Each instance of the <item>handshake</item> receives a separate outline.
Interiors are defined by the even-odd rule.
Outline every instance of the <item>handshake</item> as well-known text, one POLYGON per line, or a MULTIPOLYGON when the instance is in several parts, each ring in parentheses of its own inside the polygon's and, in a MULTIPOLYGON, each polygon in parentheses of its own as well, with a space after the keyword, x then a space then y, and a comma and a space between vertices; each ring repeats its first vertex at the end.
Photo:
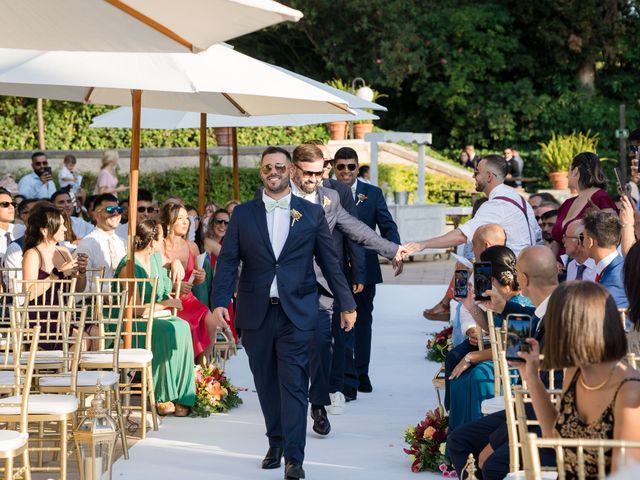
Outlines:
POLYGON ((423 249, 424 248, 420 248, 420 244, 415 242, 411 242, 404 245, 399 245, 395 256, 392 260, 392 264, 394 269, 394 275, 397 276, 401 274, 403 270, 403 266, 404 262, 408 260, 410 255, 423 249))

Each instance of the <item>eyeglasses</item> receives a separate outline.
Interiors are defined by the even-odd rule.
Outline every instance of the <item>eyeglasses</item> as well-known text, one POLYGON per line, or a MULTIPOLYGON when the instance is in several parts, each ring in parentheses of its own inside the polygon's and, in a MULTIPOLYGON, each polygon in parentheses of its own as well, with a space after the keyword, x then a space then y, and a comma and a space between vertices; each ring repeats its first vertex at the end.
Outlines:
POLYGON ((0 207, 3 208, 9 208, 11 205, 14 209, 15 208, 17 207, 17 203, 14 201, 10 202, 6 202, 6 201, 4 202, 0 202, 0 207))
POLYGON ((347 169, 352 172, 356 170, 357 166, 355 163, 351 163, 347 164, 342 163, 340 164, 335 165, 335 167, 338 171, 342 171, 346 169, 347 169))
POLYGON ((106 206, 104 210, 108 215, 121 214, 123 213, 123 208, 119 206, 106 206))
POLYGON ((39 161, 33 162, 33 165, 36 166, 48 166, 48 160, 44 160, 46 161, 39 161))
POLYGON ((225 225, 225 226, 229 224, 229 221, 222 219, 214 219, 214 223, 218 225, 225 225))
POLYGON ((140 206, 136 208, 139 213, 145 213, 146 210, 146 213, 154 213, 155 211, 155 207, 151 206, 148 207, 140 206))
POLYGON ((332 165, 333 161, 333 159, 325 159, 324 162, 324 168, 326 168, 331 165, 332 165))
POLYGON ((324 171, 315 172, 313 171, 301 170, 303 176, 307 177, 311 177, 322 178, 324 174, 324 171))
POLYGON ((584 234, 581 233, 579 236, 575 236, 563 235, 562 240, 564 241, 568 239, 575 239, 579 241, 581 243, 583 243, 584 239, 584 234))
POLYGON ((261 167, 261 172, 266 175, 270 173, 274 168, 277 173, 282 174, 286 172, 286 165, 284 164, 277 164, 273 165, 269 164, 266 164, 261 167))

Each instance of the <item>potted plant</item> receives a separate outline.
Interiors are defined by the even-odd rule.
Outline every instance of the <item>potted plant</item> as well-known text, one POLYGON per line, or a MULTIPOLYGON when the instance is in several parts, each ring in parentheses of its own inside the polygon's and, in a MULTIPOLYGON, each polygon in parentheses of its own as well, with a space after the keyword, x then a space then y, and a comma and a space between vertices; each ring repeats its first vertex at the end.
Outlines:
POLYGON ((588 151, 596 153, 596 150, 599 139, 597 134, 591 136, 591 129, 585 133, 579 132, 573 132, 567 135, 559 135, 552 131, 550 140, 546 143, 539 143, 542 155, 541 160, 542 165, 547 172, 552 184, 553 189, 568 189, 568 170, 574 157, 579 153, 588 151))
POLYGON ((218 146, 231 146, 232 142, 232 129, 229 127, 214 127, 214 133, 216 140, 218 146))
MULTIPOLYGON (((332 122, 328 123, 329 132, 331 140, 345 140, 348 135, 348 121, 339 121, 337 122, 332 122)), ((327 85, 336 89, 350 93, 353 93, 352 89, 341 79, 335 78, 331 80, 326 82, 327 85)))

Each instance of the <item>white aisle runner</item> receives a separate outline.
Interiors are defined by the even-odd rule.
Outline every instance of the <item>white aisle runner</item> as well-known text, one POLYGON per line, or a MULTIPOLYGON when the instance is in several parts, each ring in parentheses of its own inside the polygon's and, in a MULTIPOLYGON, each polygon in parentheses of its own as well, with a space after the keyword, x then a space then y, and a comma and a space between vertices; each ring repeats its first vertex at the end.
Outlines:
MULTIPOLYGON (((313 433, 309 419, 304 469, 309 480, 337 479, 360 480, 380 479, 411 480, 443 478, 438 474, 411 472, 409 458, 402 452, 405 427, 422 419, 426 411, 435 408, 437 401, 431 382, 438 365, 425 359, 426 333, 438 331, 446 325, 442 322, 427 322, 422 316, 423 309, 436 303, 445 291, 444 286, 379 285, 375 302, 371 376, 374 392, 369 394, 359 393, 357 401, 348 403, 344 414, 339 416, 329 415, 333 431, 325 438, 313 433)), ((260 469, 259 465, 268 447, 263 421, 245 354, 243 350, 227 364, 227 372, 235 385, 250 389, 241 394, 245 404, 227 414, 215 415, 208 418, 164 418, 159 432, 151 432, 146 440, 138 442, 130 451, 130 459, 115 462, 113 475, 115 479, 190 480, 281 479, 284 475, 284 468, 269 471, 260 469)))

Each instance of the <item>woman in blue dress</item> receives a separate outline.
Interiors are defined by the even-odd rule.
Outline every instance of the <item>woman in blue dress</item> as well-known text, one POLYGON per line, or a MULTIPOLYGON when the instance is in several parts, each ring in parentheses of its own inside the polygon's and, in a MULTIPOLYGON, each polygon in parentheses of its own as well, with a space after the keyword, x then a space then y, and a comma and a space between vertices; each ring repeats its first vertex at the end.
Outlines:
MULTIPOLYGON (((459 426, 481 417, 481 405, 484 400, 495 397, 494 386, 494 370, 493 366, 491 348, 487 347, 483 350, 470 352, 454 370, 450 378, 450 396, 449 429, 453 430, 459 426)), ((525 306, 532 306, 531 300, 521 294, 517 279, 516 264, 516 256, 510 249, 504 246, 493 246, 486 249, 480 256, 480 261, 492 263, 492 289, 498 290, 508 301, 515 302, 525 306)), ((474 308, 473 293, 470 293, 464 303, 466 308, 474 308)), ((500 315, 494 314, 495 326, 501 326, 502 320, 500 315)))

